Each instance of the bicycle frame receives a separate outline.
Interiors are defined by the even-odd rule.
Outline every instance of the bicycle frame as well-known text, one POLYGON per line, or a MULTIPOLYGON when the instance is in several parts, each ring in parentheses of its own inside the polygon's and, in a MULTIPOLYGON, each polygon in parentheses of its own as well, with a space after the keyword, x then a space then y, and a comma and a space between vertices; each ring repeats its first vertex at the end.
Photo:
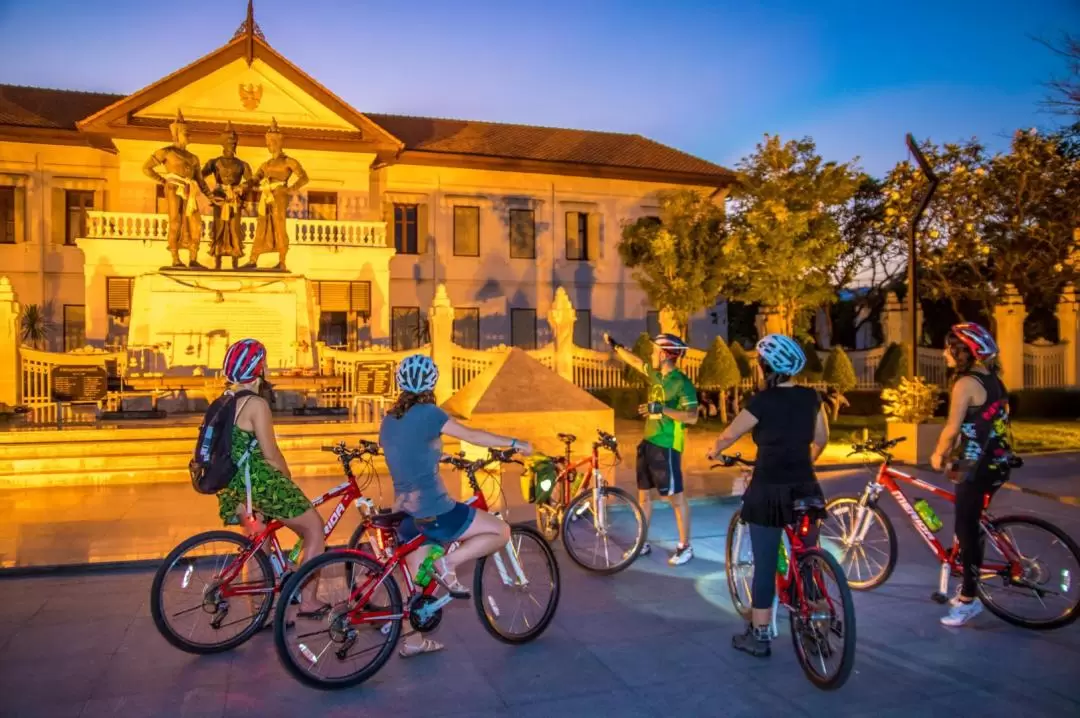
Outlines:
MULTIPOLYGON (((277 532, 286 525, 282 521, 275 519, 268 522, 263 531, 253 538, 250 545, 224 570, 220 580, 222 599, 238 596, 277 593, 281 588, 282 583, 281 579, 287 572, 288 559, 277 537, 277 532), (233 581, 256 552, 263 549, 266 543, 271 557, 275 575, 275 582, 272 588, 252 588, 242 583, 233 585, 233 581)), ((349 463, 344 462, 346 481, 312 500, 312 506, 317 507, 339 496, 341 500, 326 522, 323 529, 324 537, 329 537, 350 505, 359 501, 363 496, 349 463)))
MULTIPOLYGON (((948 593, 948 582, 950 571, 960 572, 959 544, 954 540, 952 547, 946 548, 910 503, 899 482, 905 482, 955 504, 955 494, 913 476, 892 468, 887 456, 873 480, 865 488, 857 509, 853 533, 859 541, 863 541, 870 527, 869 512, 865 507, 875 504, 882 491, 887 490, 906 515, 915 529, 942 566, 939 582, 939 593, 944 596, 948 593)), ((1010 543, 1002 540, 991 525, 991 517, 986 511, 990 502, 990 493, 984 497, 983 512, 980 518, 980 528, 998 552, 1007 559, 1008 564, 984 560, 980 571, 985 572, 1001 573, 1014 567, 1019 559, 1010 543)))

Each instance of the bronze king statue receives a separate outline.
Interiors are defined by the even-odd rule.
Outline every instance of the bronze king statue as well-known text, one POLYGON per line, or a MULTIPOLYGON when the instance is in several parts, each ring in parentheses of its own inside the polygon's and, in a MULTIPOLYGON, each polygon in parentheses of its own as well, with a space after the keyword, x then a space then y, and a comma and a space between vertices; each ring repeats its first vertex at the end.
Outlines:
POLYGON ((266 135, 267 148, 272 156, 260 166, 253 180, 259 191, 258 213, 255 238, 251 256, 244 268, 256 268, 259 255, 277 252, 280 259, 275 269, 285 270, 289 242, 286 227, 286 213, 291 195, 308 183, 308 177, 298 161, 283 153, 283 137, 274 118, 270 127, 266 135), (295 176, 295 180, 290 186, 289 181, 295 176))
POLYGON ((214 215, 211 254, 214 258, 215 269, 221 269, 223 257, 230 256, 233 270, 237 268, 239 258, 243 256, 243 229, 241 221, 244 194, 252 180, 252 173, 250 165, 236 156, 238 137, 229 121, 221 140, 223 151, 222 155, 208 161, 202 171, 204 177, 213 177, 215 182, 211 197, 214 204, 214 215))
POLYGON ((168 245, 172 258, 172 267, 183 267, 179 254, 181 247, 189 251, 189 268, 202 268, 197 259, 203 227, 197 200, 198 190, 209 196, 209 191, 202 176, 198 157, 186 149, 188 142, 188 128, 179 108, 176 119, 169 127, 173 143, 154 152, 143 166, 144 173, 157 183, 163 185, 168 215, 168 245), (156 169, 164 165, 164 175, 156 169))

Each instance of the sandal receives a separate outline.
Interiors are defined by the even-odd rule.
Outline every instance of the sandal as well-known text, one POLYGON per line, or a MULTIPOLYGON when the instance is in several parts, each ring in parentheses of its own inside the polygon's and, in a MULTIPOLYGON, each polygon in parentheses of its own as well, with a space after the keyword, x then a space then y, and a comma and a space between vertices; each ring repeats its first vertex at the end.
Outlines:
POLYGON ((444 647, 444 645, 434 640, 425 638, 419 645, 410 645, 407 643, 403 644, 398 653, 401 658, 408 658, 423 654, 441 651, 444 647))
POLYGON ((460 599, 467 599, 471 597, 469 590, 459 582, 455 571, 451 570, 446 567, 445 559, 441 559, 432 565, 435 570, 433 577, 439 585, 443 587, 453 598, 460 599), (441 562, 442 568, 438 567, 441 562))

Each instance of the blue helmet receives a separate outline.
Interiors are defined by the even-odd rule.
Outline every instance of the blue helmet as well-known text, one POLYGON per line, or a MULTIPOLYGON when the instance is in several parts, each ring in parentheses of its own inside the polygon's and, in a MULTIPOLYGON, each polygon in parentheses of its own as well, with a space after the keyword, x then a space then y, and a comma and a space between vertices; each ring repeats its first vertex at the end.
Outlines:
POLYGON ((415 393, 422 393, 433 390, 439 377, 439 372, 435 364, 429 356, 422 354, 415 354, 407 357, 399 364, 396 374, 396 380, 400 391, 415 393))
POLYGON ((794 376, 803 370, 806 364, 806 356, 801 346, 794 340, 786 335, 778 334, 770 334, 758 341, 756 345, 758 356, 772 372, 789 376, 794 376))

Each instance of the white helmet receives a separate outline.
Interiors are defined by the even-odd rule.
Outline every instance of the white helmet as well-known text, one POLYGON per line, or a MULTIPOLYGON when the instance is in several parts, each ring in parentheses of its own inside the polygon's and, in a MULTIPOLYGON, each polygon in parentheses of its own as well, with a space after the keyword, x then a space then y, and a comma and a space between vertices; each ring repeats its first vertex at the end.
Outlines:
POLYGON ((429 356, 422 354, 415 354, 407 357, 399 364, 396 374, 396 378, 399 389, 406 392, 419 393, 430 391, 435 387, 439 374, 437 367, 429 356))
POLYGON ((794 376, 803 370, 806 364, 806 355, 798 343, 788 336, 780 334, 770 334, 757 341, 756 348, 759 357, 772 372, 789 376, 794 376))

